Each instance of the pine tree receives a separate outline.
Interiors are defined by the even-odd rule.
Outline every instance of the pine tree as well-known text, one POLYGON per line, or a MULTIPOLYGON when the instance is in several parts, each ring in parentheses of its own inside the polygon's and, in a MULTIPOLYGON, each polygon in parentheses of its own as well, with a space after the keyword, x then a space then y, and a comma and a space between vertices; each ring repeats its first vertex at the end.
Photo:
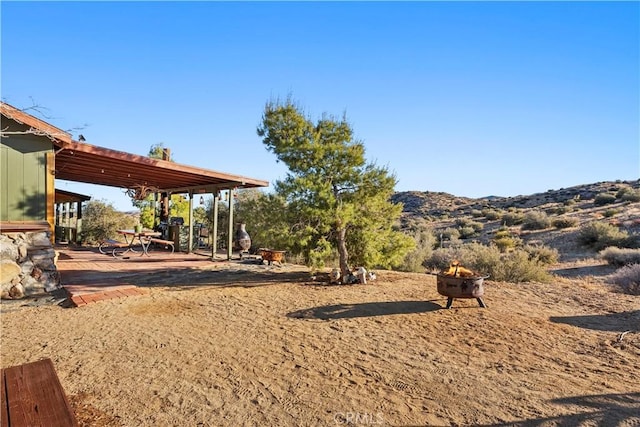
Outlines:
POLYGON ((308 119, 290 99, 284 102, 270 102, 266 105, 261 124, 257 130, 267 149, 275 154, 278 160, 286 164, 289 170, 284 180, 275 183, 276 193, 285 199, 289 218, 296 218, 290 229, 291 236, 300 246, 307 262, 312 266, 319 267, 337 250, 342 277, 350 273, 350 265, 369 267, 390 267, 399 264, 414 244, 412 239, 394 228, 400 215, 403 206, 389 202, 396 183, 395 177, 384 167, 366 163, 364 143, 354 140, 352 129, 345 116, 339 120, 325 115, 315 123, 308 119))

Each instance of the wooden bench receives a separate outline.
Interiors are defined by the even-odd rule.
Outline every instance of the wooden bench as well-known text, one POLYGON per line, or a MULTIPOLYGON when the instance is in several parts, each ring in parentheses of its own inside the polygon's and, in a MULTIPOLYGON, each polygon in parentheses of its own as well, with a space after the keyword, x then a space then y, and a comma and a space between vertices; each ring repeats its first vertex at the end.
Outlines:
POLYGON ((2 407, 0 415, 1 427, 42 426, 53 426, 62 427, 79 425, 57 375, 52 360, 47 358, 39 361, 2 369, 2 383, 0 389, 2 407))
POLYGON ((174 245, 174 241, 168 240, 159 239, 159 238, 150 237, 149 240, 151 243, 164 245, 165 246, 169 246, 171 249, 171 254, 173 254, 175 249, 174 245))
POLYGON ((109 251, 115 258, 117 255, 117 250, 123 248, 129 249, 131 247, 128 243, 115 240, 111 239, 105 239, 101 241, 101 242, 98 248, 100 253, 107 254, 104 249, 109 247, 109 251))

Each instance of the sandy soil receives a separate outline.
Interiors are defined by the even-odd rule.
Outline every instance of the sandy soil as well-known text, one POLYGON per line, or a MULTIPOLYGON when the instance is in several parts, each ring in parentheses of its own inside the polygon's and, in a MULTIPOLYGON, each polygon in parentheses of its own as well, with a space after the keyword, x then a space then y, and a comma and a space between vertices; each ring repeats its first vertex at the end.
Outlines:
POLYGON ((422 426, 441 425, 603 425, 640 426, 640 297, 612 292, 596 278, 559 278, 552 284, 516 284, 487 282, 485 299, 488 309, 479 308, 475 300, 455 300, 453 309, 443 309, 447 299, 437 294, 434 276, 380 271, 372 285, 328 286, 311 281, 305 268, 288 265, 283 268, 257 266, 195 271, 176 276, 131 275, 130 282, 151 288, 149 295, 109 301, 71 309, 55 305, 2 305, 1 346, 2 368, 50 357, 83 426, 309 426, 364 425, 422 426))

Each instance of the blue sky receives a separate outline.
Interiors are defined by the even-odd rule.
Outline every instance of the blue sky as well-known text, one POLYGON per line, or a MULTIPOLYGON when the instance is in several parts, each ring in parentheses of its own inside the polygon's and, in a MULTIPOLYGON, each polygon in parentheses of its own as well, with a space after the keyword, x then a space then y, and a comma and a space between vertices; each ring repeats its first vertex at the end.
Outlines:
MULTIPOLYGON (((398 177, 397 191, 441 191, 468 197, 523 195, 598 181, 640 178, 640 4, 636 2, 114 2, 1 2, 1 99, 17 107, 29 107, 33 101, 46 108, 47 121, 63 129, 84 128, 72 134, 82 133, 90 144, 145 155, 153 144, 162 143, 171 149, 176 162, 273 181, 284 177, 287 169, 265 148, 256 133, 266 101, 291 95, 314 121, 324 113, 348 117, 358 139, 365 143, 367 160, 387 166, 398 177)), ((130 210, 132 205, 120 189, 60 182, 58 187, 109 201, 121 210, 130 210)))

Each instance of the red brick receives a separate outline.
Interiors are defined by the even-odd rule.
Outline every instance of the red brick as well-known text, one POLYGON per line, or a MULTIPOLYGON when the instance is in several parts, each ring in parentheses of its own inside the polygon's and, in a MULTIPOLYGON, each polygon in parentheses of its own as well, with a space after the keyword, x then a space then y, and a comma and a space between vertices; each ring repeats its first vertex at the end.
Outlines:
POLYGON ((76 296, 74 297, 72 297, 71 300, 77 307, 81 306, 86 305, 86 304, 82 298, 83 297, 76 296))

